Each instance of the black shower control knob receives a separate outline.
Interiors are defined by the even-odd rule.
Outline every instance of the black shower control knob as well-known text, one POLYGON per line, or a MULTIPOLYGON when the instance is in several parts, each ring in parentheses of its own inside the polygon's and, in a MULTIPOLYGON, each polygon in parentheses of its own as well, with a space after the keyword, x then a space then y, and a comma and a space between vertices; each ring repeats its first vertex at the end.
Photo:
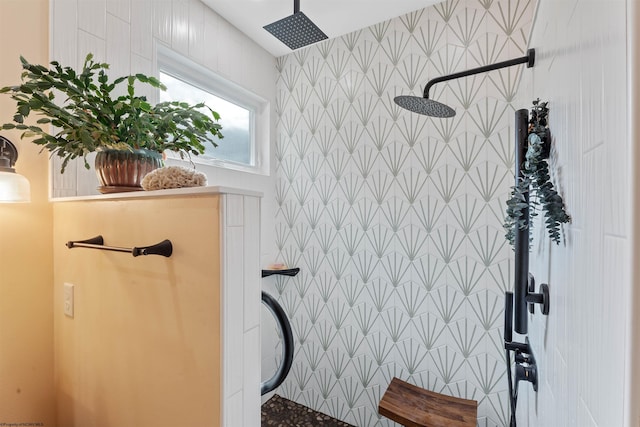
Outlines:
POLYGON ((516 380, 516 385, 519 381, 523 380, 531 383, 535 392, 538 390, 537 377, 537 369, 535 364, 516 364, 515 374, 516 380))
POLYGON ((529 355, 525 353, 520 352, 516 352, 515 357, 515 362, 519 364, 523 364, 524 363, 529 364, 533 361, 529 355))

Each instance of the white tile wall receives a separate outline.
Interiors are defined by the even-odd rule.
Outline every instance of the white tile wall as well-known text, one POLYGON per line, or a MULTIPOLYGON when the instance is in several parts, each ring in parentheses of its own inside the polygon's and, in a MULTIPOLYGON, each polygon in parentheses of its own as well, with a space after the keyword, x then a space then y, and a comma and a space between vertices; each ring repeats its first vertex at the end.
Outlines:
MULTIPOLYGON (((628 162, 633 165, 638 165, 640 161, 640 132, 636 124, 636 118, 640 112, 640 80, 636 71, 640 68, 640 6, 637 2, 629 0, 627 4, 628 40, 628 88, 629 108, 627 112, 629 132, 633 155, 629 157, 628 162)), ((640 353, 640 301, 640 224, 636 219, 633 224, 632 245, 632 296, 627 303, 630 310, 629 346, 626 348, 629 355, 636 355, 640 353)), ((625 421, 628 426, 640 427, 640 407, 637 403, 640 398, 640 367, 637 363, 637 357, 628 357, 627 362, 628 369, 625 373, 627 381, 627 393, 625 401, 625 421)), ((630 197, 634 200, 633 210, 637 212, 639 208, 638 187, 640 180, 640 168, 634 167, 630 197)))
POLYGON ((148 12, 153 9, 151 0, 133 0, 131 6, 131 21, 135 23, 136 31, 131 32, 131 52, 145 58, 151 60, 153 56, 153 14, 148 12))
POLYGON ((541 388, 536 396, 527 385, 522 386, 518 425, 548 427, 612 427, 639 424, 624 424, 626 364, 630 356, 626 338, 631 318, 627 307, 631 291, 630 225, 632 208, 629 161, 632 149, 627 131, 627 105, 626 4, 625 0, 593 1, 540 1, 529 46, 536 48, 537 60, 531 77, 523 79, 522 102, 539 97, 550 102, 550 126, 554 143, 554 178, 565 199, 573 223, 564 229, 566 244, 559 246, 550 244, 537 233, 531 259, 531 270, 539 282, 549 282, 551 291, 551 312, 547 319, 539 314, 530 318, 530 337, 539 365, 541 388))
MULTIPOLYGON (((244 230, 244 272, 245 278, 255 277, 261 269, 260 262, 260 253, 259 242, 256 238, 260 232, 260 200, 256 198, 251 198, 245 197, 243 202, 244 230)), ((253 286, 245 289, 244 298, 244 328, 245 332, 253 329, 260 325, 261 295, 260 290, 260 286, 253 286)), ((260 339, 259 335, 256 340, 251 342, 259 343, 260 339)))
POLYGON ((222 201, 222 280, 223 324, 222 328, 223 352, 223 383, 222 394, 223 404, 222 427, 258 427, 260 423, 260 347, 260 320, 258 316, 260 312, 260 244, 259 240, 260 218, 260 199, 256 197, 236 195, 224 195, 222 201))
POLYGON ((106 3, 108 13, 126 22, 130 22, 130 16, 131 6, 132 0, 114 0, 106 3))
MULTIPOLYGON (((275 83, 277 78, 275 58, 198 0, 51 0, 52 19, 51 26, 51 58, 65 65, 80 67, 87 53, 92 52, 97 59, 110 63, 112 77, 139 72, 154 74, 158 71, 155 62, 155 44, 162 44, 249 90, 268 101, 270 111, 275 104, 275 83)), ((93 171, 88 171, 83 167, 71 166, 65 176, 79 175, 76 180, 59 176, 59 164, 52 165, 53 197, 96 194, 97 180, 93 171)), ((260 176, 233 171, 215 170, 209 167, 199 167, 209 176, 210 184, 252 189, 264 193, 266 197, 273 193, 273 181, 260 176)), ((269 129, 270 141, 274 141, 275 123, 275 113, 271 113, 269 129)), ((154 99, 156 95, 152 92, 147 95, 154 99)), ((269 162, 269 156, 264 161, 269 162)))

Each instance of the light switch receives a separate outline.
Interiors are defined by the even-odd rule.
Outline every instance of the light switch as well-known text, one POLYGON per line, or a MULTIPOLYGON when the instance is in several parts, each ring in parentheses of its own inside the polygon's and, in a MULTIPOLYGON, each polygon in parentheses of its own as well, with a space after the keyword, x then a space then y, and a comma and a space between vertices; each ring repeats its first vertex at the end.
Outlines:
POLYGON ((74 317, 74 285, 69 283, 64 283, 64 298, 63 305, 64 303, 63 310, 65 315, 72 318, 74 317))

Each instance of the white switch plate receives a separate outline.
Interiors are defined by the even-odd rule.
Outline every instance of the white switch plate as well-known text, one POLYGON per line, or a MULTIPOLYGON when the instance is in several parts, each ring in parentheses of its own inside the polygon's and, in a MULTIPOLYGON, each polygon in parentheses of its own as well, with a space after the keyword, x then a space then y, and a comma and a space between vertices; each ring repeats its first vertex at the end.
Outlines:
POLYGON ((72 318, 74 317, 74 285, 69 283, 64 283, 64 306, 63 310, 65 315, 72 318))

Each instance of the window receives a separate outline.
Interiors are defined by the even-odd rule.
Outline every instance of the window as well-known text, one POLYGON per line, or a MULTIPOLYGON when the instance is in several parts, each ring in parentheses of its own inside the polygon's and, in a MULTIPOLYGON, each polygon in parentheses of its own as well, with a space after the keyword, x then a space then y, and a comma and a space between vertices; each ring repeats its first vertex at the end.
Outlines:
POLYGON ((268 103, 256 95, 221 77, 201 66, 162 47, 158 52, 158 70, 160 81, 167 87, 167 91, 160 91, 159 101, 183 101, 192 104, 203 102, 221 116, 223 139, 218 141, 218 147, 213 147, 209 142, 205 144, 206 150, 203 155, 192 156, 191 160, 196 163, 263 174, 268 174, 268 147, 269 141, 268 118, 268 103))

